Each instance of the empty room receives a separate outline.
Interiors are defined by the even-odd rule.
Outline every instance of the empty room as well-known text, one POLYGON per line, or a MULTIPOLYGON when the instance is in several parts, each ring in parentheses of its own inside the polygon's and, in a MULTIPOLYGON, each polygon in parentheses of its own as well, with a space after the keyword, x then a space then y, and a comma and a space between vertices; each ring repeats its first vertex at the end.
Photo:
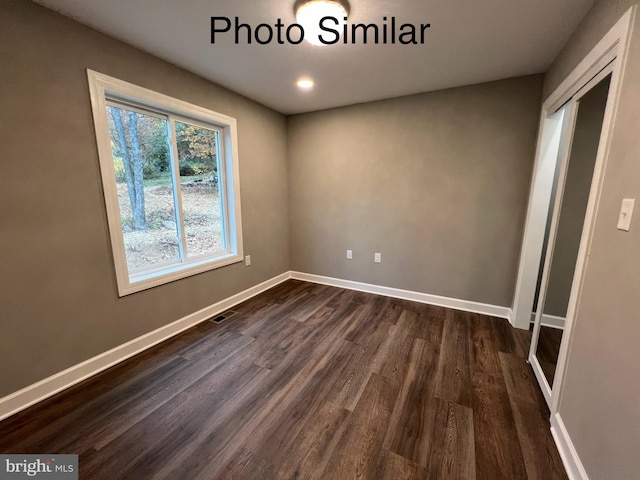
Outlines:
POLYGON ((113 479, 636 480, 640 477, 640 226, 634 202, 640 197, 640 21, 637 0, 385 1, 377 0, 0 0, 0 479, 113 479))

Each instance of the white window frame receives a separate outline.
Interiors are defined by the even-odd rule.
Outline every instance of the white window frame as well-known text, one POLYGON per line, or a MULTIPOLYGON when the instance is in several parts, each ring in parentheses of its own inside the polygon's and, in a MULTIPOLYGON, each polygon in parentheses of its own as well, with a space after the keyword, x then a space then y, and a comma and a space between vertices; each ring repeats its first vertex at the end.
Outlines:
POLYGON ((236 119, 142 87, 88 69, 87 72, 107 216, 119 296, 123 296, 242 261, 243 255, 238 156, 237 125, 236 119), (108 124, 107 104, 114 100, 134 106, 138 105, 171 117, 175 120, 198 125, 218 131, 220 142, 219 150, 221 154, 220 163, 219 181, 226 248, 224 252, 209 256, 199 256, 179 262, 151 268, 140 274, 130 275, 127 264, 124 240, 108 124))

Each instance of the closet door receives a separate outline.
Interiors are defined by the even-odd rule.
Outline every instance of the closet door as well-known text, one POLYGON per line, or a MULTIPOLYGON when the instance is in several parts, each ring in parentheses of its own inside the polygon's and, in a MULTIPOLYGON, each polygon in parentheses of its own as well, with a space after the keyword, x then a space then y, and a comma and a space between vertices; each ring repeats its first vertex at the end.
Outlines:
POLYGON ((570 125, 561 141, 565 155, 561 156, 557 176, 554 201, 549 224, 544 263, 540 278, 530 356, 531 362, 546 399, 550 405, 556 367, 564 337, 565 320, 571 294, 575 284, 574 279, 580 248, 584 237, 583 233, 588 204, 593 191, 592 186, 610 84, 611 76, 602 72, 580 90, 565 107, 570 125))

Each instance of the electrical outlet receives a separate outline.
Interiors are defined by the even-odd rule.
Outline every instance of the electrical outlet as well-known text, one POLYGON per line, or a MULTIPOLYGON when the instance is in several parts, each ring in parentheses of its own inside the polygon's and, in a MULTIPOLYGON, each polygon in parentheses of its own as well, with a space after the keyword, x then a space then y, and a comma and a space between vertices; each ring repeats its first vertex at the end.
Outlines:
POLYGON ((245 266, 250 266, 251 264, 251 257, 250 255, 246 255, 245 258, 245 266))
POLYGON ((375 254, 374 252, 374 262, 377 263, 381 263, 381 253, 376 252, 375 254))
POLYGON ((346 253, 346 258, 351 260, 352 258, 353 260, 353 251, 351 250, 347 250, 346 253))

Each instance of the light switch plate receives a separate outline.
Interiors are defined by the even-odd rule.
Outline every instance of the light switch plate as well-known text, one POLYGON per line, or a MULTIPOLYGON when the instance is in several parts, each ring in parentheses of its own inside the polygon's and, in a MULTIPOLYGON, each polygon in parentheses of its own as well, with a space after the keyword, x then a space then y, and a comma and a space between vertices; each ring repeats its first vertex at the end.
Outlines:
POLYGON ((635 199, 623 199, 617 226, 618 230, 629 231, 634 207, 635 205, 635 199))
POLYGON ((352 250, 347 250, 346 253, 346 257, 347 259, 351 259, 353 258, 353 254, 352 250))

